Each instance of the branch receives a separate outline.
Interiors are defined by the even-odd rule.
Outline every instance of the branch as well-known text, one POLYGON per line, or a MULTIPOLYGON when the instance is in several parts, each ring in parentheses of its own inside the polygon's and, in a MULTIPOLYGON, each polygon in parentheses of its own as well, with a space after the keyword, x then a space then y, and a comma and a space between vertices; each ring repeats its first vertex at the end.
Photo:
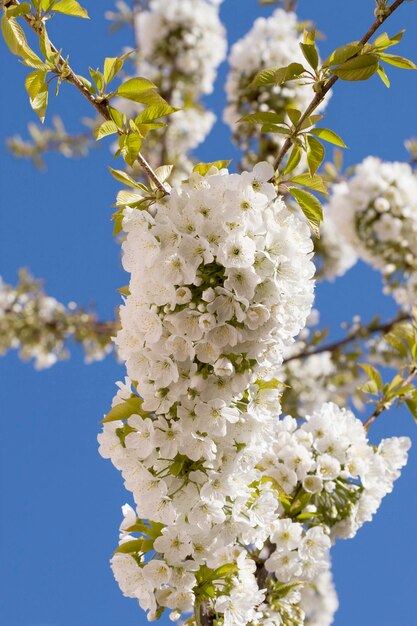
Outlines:
MULTIPOLYGON (((387 409, 390 408, 392 403, 390 404, 384 401, 383 397, 378 403, 374 411, 370 417, 365 421, 363 425, 366 431, 368 431, 370 427, 378 417, 380 415, 387 409)), ((407 378, 402 383, 404 388, 411 384, 417 376, 417 367, 413 367, 410 372, 407 378)))
MULTIPOLYGON (((322 87, 320 92, 316 93, 314 97, 301 117, 294 127, 294 135, 296 135, 301 129, 303 123, 316 109, 323 100, 326 95, 339 79, 337 76, 332 76, 322 87)), ((390 7, 386 7, 383 14, 378 17, 360 41, 360 44, 365 45, 377 30, 405 0, 396 0, 390 7)), ((287 138, 283 144, 278 154, 274 165, 276 170, 279 167, 285 155, 292 146, 292 142, 291 138, 287 138)))
MULTIPOLYGON (((87 89, 80 80, 56 47, 51 43, 51 48, 54 53, 59 55, 58 58, 59 67, 65 67, 65 81, 70 83, 76 87, 79 91, 105 120, 111 120, 106 101, 98 101, 87 89)), ((158 177, 154 170, 140 152, 137 157, 138 162, 144 170, 149 178, 163 195, 168 195, 168 191, 158 177)), ((31 29, 40 37, 44 29, 43 23, 41 27, 30 15, 23 15, 24 19, 31 29)), ((11 0, 4 6, 17 6, 20 4, 19 0, 11 0)))
POLYGON ((360 327, 351 334, 344 338, 326 345, 326 344, 311 350, 307 348, 305 351, 290 356, 284 360, 283 365, 291 361, 309 357, 318 354, 325 352, 333 352, 359 339, 365 339, 377 333, 386 334, 396 325, 402 322, 412 320, 411 315, 403 313, 396 318, 383 324, 379 324, 377 325, 371 324, 367 327, 360 327))

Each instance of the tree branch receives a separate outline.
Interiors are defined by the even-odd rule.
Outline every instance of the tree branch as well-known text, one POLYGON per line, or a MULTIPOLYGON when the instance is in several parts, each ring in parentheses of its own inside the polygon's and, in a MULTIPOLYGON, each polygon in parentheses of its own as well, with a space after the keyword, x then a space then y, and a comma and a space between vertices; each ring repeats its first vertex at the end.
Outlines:
MULTIPOLYGON (((316 93, 314 97, 294 127, 294 135, 296 135, 301 129, 303 123, 316 109, 333 86, 339 80, 337 76, 333 76, 323 86, 320 92, 316 93)), ((375 21, 360 41, 360 44, 365 45, 377 30, 405 0, 396 0, 391 6, 385 8, 383 15, 377 17, 375 21)), ((292 146, 292 142, 291 138, 287 138, 283 144, 278 154, 274 165, 276 170, 279 167, 285 155, 292 146)), ((358 55, 353 55, 353 58, 358 55)))
POLYGON ((394 326, 402 322, 412 320, 411 315, 405 313, 398 316, 394 319, 383 324, 374 325, 372 324, 367 327, 360 327, 355 331, 353 333, 342 339, 328 344, 323 345, 311 350, 308 348, 301 353, 292 355, 283 361, 284 364, 294 360, 301 359, 325 352, 333 352, 359 339, 363 340, 368 338, 371 336, 379 333, 384 334, 388 333, 394 326))
MULTIPOLYGON (((59 55, 59 67, 65 67, 66 72, 65 81, 70 83, 78 89, 78 90, 105 120, 112 120, 108 110, 108 106, 106 102, 97 100, 82 83, 73 70, 68 64, 55 46, 51 42, 51 48, 54 53, 59 55)), ((155 185, 160 192, 164 195, 168 195, 168 191, 160 180, 151 166, 139 151, 137 160, 146 173, 148 177, 155 185)), ((36 23, 31 15, 23 15, 24 19, 31 29, 35 32, 38 37, 43 33, 44 25, 40 26, 36 23)), ((10 0, 6 6, 19 5, 19 0, 10 0)))

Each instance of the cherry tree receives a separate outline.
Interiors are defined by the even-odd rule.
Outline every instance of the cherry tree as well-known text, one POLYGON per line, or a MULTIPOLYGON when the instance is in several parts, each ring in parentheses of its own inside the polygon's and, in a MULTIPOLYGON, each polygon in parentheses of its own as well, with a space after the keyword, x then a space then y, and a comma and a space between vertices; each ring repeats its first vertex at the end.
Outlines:
POLYGON ((227 51, 227 34, 220 18, 221 0, 119 0, 108 16, 114 28, 131 27, 136 45, 82 77, 48 34, 48 19, 61 16, 89 17, 77 0, 3 0, 2 33, 8 48, 28 69, 25 86, 33 110, 44 123, 53 82, 70 84, 90 103, 92 115, 87 131, 72 136, 57 118, 51 127, 31 124, 30 139, 10 138, 9 147, 17 157, 30 158, 41 167, 48 152, 86 156, 95 142, 110 137, 111 149, 124 165, 109 170, 122 187, 117 195, 113 220, 128 284, 120 288, 121 303, 115 319, 103 320, 75 303, 65 306, 45 293, 40 283, 22 270, 17 286, 0 282, 0 352, 16 349, 40 370, 68 357, 72 341, 84 346, 87 362, 113 355, 125 365, 126 378, 120 381, 98 436, 99 452, 121 472, 129 503, 123 505, 119 539, 110 564, 123 595, 136 599, 150 621, 164 614, 189 626, 324 626, 332 624, 338 601, 331 574, 331 546, 339 539, 352 539, 365 522, 370 522, 406 464, 411 440, 398 435, 371 445, 367 433, 380 414, 401 403, 417 418, 417 315, 417 180, 413 167, 417 151, 414 141, 409 141, 410 163, 388 162, 368 154, 357 167, 344 170, 341 153, 346 141, 321 122, 338 83, 381 79, 389 87, 389 65, 411 70, 417 69, 413 61, 387 51, 400 43, 405 31, 392 35, 381 28, 396 10, 407 11, 406 0, 376 0, 374 19, 357 41, 344 43, 322 60, 315 25, 299 22, 294 1, 276 2, 271 16, 258 18, 247 34, 227 51), (335 281, 360 259, 381 273, 385 292, 394 298, 399 310, 393 319, 363 324, 355 318, 342 339, 331 343, 318 325, 318 312, 313 308, 315 281, 335 281), (218 161, 198 163, 192 152, 204 142, 216 119, 203 100, 213 89, 219 65, 228 58, 224 119, 241 154, 237 164, 224 160, 225 146, 219 146, 218 161), (325 143, 336 146, 332 162, 326 160, 325 143), (28 31, 39 40, 39 51, 29 45, 28 31), (364 404, 372 404, 366 418, 360 419, 364 404))

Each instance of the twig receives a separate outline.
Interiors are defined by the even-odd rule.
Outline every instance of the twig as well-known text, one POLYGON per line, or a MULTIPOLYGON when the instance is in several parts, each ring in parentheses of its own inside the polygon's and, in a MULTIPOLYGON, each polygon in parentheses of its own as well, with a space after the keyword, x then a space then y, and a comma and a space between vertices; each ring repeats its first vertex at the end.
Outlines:
POLYGON ((333 352, 353 342, 358 339, 365 339, 377 333, 386 334, 397 324, 402 322, 411 320, 411 315, 403 313, 396 318, 388 322, 374 326, 372 325, 368 327, 359 327, 355 332, 340 340, 324 345, 323 345, 311 350, 308 349, 301 353, 292 355, 284 360, 284 364, 294 360, 301 359, 325 352, 333 352))
MULTIPOLYGON (((363 425, 366 431, 368 431, 370 427, 382 412, 391 407, 382 399, 377 405, 374 411, 370 417, 365 421, 363 425)), ((403 383, 403 387, 406 387, 413 382, 414 379, 417 375, 417 367, 413 367, 410 372, 408 376, 403 383)))
MULTIPOLYGON (((51 42, 51 48, 54 53, 59 55, 58 58, 59 67, 65 66, 66 73, 65 80, 75 86, 80 92, 105 120, 112 120, 108 110, 108 106, 105 101, 98 101, 86 88, 60 53, 58 49, 51 42)), ((164 195, 168 195, 168 191, 158 177, 154 170, 140 152, 137 157, 137 160, 146 173, 149 179, 153 181, 158 190, 164 195)), ((24 19, 31 29, 35 32, 38 37, 42 34, 44 26, 40 27, 36 24, 31 16, 23 15, 24 19)), ((19 0, 10 0, 7 6, 18 5, 20 4, 19 0)))
MULTIPOLYGON (((314 97, 294 127, 294 135, 296 135, 301 129, 303 123, 316 109, 323 100, 326 95, 338 80, 338 76, 334 76, 328 80, 318 93, 316 93, 314 97)), ((405 0, 396 0, 391 6, 386 8, 383 15, 378 17, 360 41, 362 45, 366 44, 376 31, 405 0)), ((279 167, 285 155, 292 146, 291 138, 287 138, 283 144, 278 154, 274 165, 276 170, 279 167)), ((358 55, 353 55, 352 58, 353 58, 358 55)))

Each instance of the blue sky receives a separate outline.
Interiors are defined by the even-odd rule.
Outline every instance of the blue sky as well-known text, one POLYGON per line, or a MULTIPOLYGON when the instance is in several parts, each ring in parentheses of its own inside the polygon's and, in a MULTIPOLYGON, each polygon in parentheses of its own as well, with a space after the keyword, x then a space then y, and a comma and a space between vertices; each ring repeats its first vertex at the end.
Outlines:
MULTIPOLYGON (((122 597, 107 564, 117 540, 120 507, 127 500, 118 471, 98 456, 96 438, 102 414, 108 410, 116 380, 123 376, 123 368, 111 359, 85 367, 80 350, 74 350, 71 360, 40 373, 21 363, 14 353, 0 360, 1 452, 1 486, 2 490, 0 578, 4 592, 0 601, 0 622, 12 626, 136 626, 147 623, 134 601, 122 597)), ((27 122, 34 119, 22 84, 27 72, 0 42, 2 89, 0 196, 0 273, 8 283, 15 281, 18 267, 28 266, 36 277, 45 278, 47 291, 61 301, 94 304, 102 317, 111 317, 120 300, 116 289, 127 282, 119 260, 119 249, 111 235, 111 205, 118 186, 105 169, 113 160, 106 145, 92 152, 87 159, 71 161, 59 156, 48 158, 48 173, 38 173, 29 162, 15 161, 4 148, 5 137, 25 132, 27 122)), ((373 523, 365 526, 354 540, 339 543, 334 552, 334 571, 341 603, 335 626, 408 626, 416 610, 416 449, 393 494, 387 497, 373 523)), ((372 153, 389 160, 407 159, 403 141, 416 133, 417 74, 391 68, 392 88, 388 91, 376 77, 365 84, 337 84, 325 123, 341 134, 350 147, 346 154, 346 164, 353 164, 372 153)), ((56 45, 68 53, 77 72, 86 74, 88 65, 98 67, 106 56, 116 56, 131 39, 128 30, 111 37, 102 14, 114 4, 109 0, 85 3, 93 19, 89 21, 60 17, 49 27, 56 45)), ((358 313, 368 320, 377 312, 387 319, 396 311, 391 300, 381 295, 380 276, 360 264, 337 283, 318 286, 316 303, 324 324, 331 324, 337 337, 339 324, 358 313)), ((361 37, 372 21, 373 0, 300 0, 299 17, 314 20, 327 37, 321 46, 323 57, 336 46, 361 37)), ((222 12, 231 43, 244 34, 257 14, 269 14, 272 9, 260 9, 255 0, 225 0, 222 12)), ((407 26, 407 33, 397 52, 417 60, 417 3, 404 4, 385 27, 392 35, 407 26)), ((58 100, 53 100, 48 115, 59 113, 70 130, 79 129, 79 119, 90 114, 88 106, 72 88, 64 85, 58 100)), ((411 419, 404 411, 393 411, 382 416, 371 433, 374 440, 395 434, 417 434, 411 419)), ((219 121, 206 145, 197 152, 202 161, 235 157, 226 127, 219 121)), ((225 67, 221 67, 217 91, 207 102, 221 116, 225 67)))

